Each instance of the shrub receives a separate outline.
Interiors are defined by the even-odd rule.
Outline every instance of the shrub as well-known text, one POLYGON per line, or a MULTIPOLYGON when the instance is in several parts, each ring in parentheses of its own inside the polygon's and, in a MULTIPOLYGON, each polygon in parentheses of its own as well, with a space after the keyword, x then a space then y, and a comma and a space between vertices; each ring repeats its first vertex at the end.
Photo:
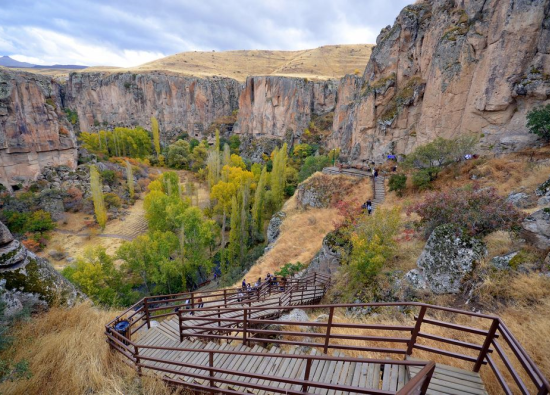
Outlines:
POLYGON ((429 194, 422 202, 412 206, 408 210, 409 214, 413 212, 417 213, 421 218, 420 224, 424 226, 427 237, 437 226, 445 224, 456 224, 463 227, 470 235, 481 237, 498 230, 516 230, 524 216, 515 207, 497 194, 495 188, 480 188, 478 184, 471 188, 458 188, 429 194))
POLYGON ((546 140, 550 140, 550 104, 543 107, 536 108, 529 112, 527 116, 528 121, 527 126, 529 128, 530 132, 538 135, 546 140))
POLYGON ((122 204, 120 197, 113 193, 108 193, 104 195, 104 200, 107 205, 108 208, 119 208, 123 205, 122 204))
POLYGON ((275 276, 280 276, 285 278, 292 277, 304 269, 305 266, 300 262, 295 263, 297 264, 288 263, 281 267, 280 270, 275 272, 275 276))
POLYGON ((331 162, 330 158, 327 156, 308 156, 304 161, 304 163, 301 168, 299 174, 299 182, 301 182, 308 178, 313 174, 318 171, 320 171, 325 167, 329 166, 331 162))
POLYGON ((414 186, 414 187, 421 191, 426 190, 431 188, 431 184, 433 180, 432 176, 433 172, 431 172, 427 169, 423 169, 414 173, 412 177, 412 182, 414 186))
POLYGON ((391 191, 395 191, 398 196, 402 196, 404 191, 405 191, 406 187, 407 176, 404 174, 392 174, 389 180, 389 190, 391 191))
POLYGON ((479 140, 478 136, 470 136, 466 135, 458 138, 449 140, 441 138, 438 138, 427 144, 419 147, 412 153, 408 155, 404 165, 409 167, 413 167, 419 169, 427 169, 441 167, 448 165, 462 159, 466 154, 470 154, 479 140))
POLYGON ((100 172, 101 178, 103 181, 104 182, 110 185, 112 185, 114 182, 116 178, 116 174, 115 171, 111 170, 105 170, 100 172))

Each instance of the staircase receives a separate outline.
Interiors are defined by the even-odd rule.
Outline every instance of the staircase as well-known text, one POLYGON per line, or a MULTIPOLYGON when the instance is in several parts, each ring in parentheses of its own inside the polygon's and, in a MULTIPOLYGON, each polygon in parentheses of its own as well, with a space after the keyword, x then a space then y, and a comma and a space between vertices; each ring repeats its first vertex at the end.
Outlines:
MULTIPOLYGON (((220 373, 216 373, 216 379, 228 382, 215 384, 219 389, 260 395, 274 393, 266 389, 254 388, 252 386, 278 388, 282 392, 301 391, 303 385, 291 381, 301 381, 305 374, 308 362, 299 356, 322 356, 318 350, 303 351, 298 347, 290 347, 286 352, 277 347, 273 347, 269 350, 258 345, 250 347, 240 343, 235 345, 211 342, 203 343, 199 341, 185 340, 181 343, 175 338, 159 328, 153 328, 140 341, 140 345, 168 348, 183 348, 191 350, 208 350, 208 352, 189 352, 153 349, 147 349, 140 352, 140 357, 143 361, 149 358, 158 360, 148 362, 143 373, 159 373, 158 370, 166 367, 162 360, 177 362, 184 366, 173 366, 174 372, 164 372, 162 376, 178 381, 183 384, 208 385, 208 371, 203 368, 209 366, 209 353, 213 354, 213 364, 220 373)), ((399 365, 346 361, 343 353, 337 351, 332 355, 343 360, 312 360, 309 369, 310 381, 319 384, 342 387, 342 390, 327 390, 314 385, 307 393, 339 395, 355 393, 344 388, 353 387, 398 391, 410 380, 405 365, 399 365)))
POLYGON ((373 210, 379 205, 383 204, 385 200, 385 178, 381 176, 377 176, 379 177, 374 178, 373 185, 374 193, 374 197, 372 207, 373 205, 373 210))

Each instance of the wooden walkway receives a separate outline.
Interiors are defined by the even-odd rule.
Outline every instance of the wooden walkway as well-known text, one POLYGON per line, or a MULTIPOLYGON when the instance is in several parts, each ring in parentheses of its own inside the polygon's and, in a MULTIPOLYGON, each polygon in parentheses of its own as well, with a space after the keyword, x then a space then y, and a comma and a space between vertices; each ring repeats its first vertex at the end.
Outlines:
MULTIPOLYGON (((264 377, 263 379, 242 376, 238 374, 217 374, 213 377, 237 382, 233 384, 221 384, 219 388, 262 395, 271 393, 264 390, 248 388, 248 384, 252 383, 260 385, 297 391, 301 390, 301 385, 281 382, 280 379, 294 379, 299 380, 304 377, 306 366, 306 359, 277 357, 283 353, 280 348, 273 347, 269 350, 259 346, 248 347, 241 343, 233 345, 227 343, 217 344, 212 342, 204 343, 198 341, 186 340, 181 343, 158 328, 153 328, 141 339, 140 344, 159 347, 176 348, 201 349, 213 351, 229 351, 259 353, 264 355, 214 354, 213 367, 264 377)), ((409 381, 409 376, 404 365, 386 365, 337 361, 314 360, 311 365, 310 376, 312 382, 393 391, 399 390, 409 381)), ((163 359, 190 365, 208 366, 208 353, 174 351, 153 349, 144 349, 140 355, 157 359, 163 359)), ((163 376, 189 383, 201 385, 207 384, 204 378, 194 378, 192 374, 208 375, 208 371, 197 368, 173 366, 178 373, 164 373, 163 376)), ((317 387, 311 387, 309 393, 334 395, 355 394, 355 392, 327 390, 317 387)), ((315 349, 305 353, 295 346, 285 353, 295 355, 322 355, 315 349)), ((159 362, 149 362, 151 373, 159 374, 157 368, 165 368, 167 364, 159 362)), ((333 355, 337 357, 346 357, 343 353, 336 351, 333 355)))
POLYGON ((343 175, 359 177, 364 177, 362 178, 370 177, 373 175, 370 171, 351 168, 341 168, 334 166, 332 167, 327 167, 322 170, 322 173, 329 175, 343 175))
POLYGON ((379 205, 383 204, 385 200, 385 178, 381 176, 379 176, 374 179, 373 187, 374 189, 374 198, 372 203, 373 209, 374 210, 379 205))

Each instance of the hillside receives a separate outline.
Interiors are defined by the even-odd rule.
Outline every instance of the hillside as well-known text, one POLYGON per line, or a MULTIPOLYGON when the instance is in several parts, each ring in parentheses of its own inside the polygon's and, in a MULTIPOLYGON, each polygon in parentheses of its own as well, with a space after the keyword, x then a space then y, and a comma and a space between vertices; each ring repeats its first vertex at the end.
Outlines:
POLYGON ((249 76, 288 76, 315 79, 319 80, 340 78, 347 74, 363 71, 370 57, 374 45, 366 44, 358 45, 339 45, 323 46, 318 48, 296 51, 246 50, 215 52, 185 52, 173 55, 135 67, 127 68, 91 67, 82 71, 87 72, 105 71, 114 72, 128 72, 167 71, 190 76, 201 77, 219 76, 232 78, 242 82, 249 76))

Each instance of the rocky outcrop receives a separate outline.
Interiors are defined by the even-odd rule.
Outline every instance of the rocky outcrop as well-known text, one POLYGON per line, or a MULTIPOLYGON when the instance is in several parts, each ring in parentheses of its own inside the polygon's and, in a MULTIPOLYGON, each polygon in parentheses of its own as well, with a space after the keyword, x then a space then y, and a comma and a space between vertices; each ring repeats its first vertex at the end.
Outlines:
POLYGON ((459 293, 464 278, 472 272, 479 261, 485 257, 487 250, 482 242, 465 234, 462 230, 452 225, 441 225, 433 231, 424 248, 417 262, 418 269, 414 269, 404 276, 415 289, 430 289, 433 293, 440 294, 459 293))
POLYGON ((9 189, 13 186, 33 180, 45 166, 66 165, 75 168, 77 161, 76 141, 72 124, 68 122, 63 109, 64 92, 62 86, 49 77, 28 73, 14 71, 0 68, 0 183, 9 189))
POLYGON ((528 133, 525 120, 527 112, 534 106, 549 100, 550 92, 550 4, 548 0, 483 1, 425 0, 406 7, 397 18, 395 24, 382 30, 363 77, 347 76, 340 83, 330 146, 342 148, 342 157, 352 162, 367 160, 383 161, 387 154, 407 154, 417 146, 428 142, 439 136, 448 138, 471 132, 481 136, 480 149, 506 151, 519 149, 535 142, 536 136, 528 133))
POLYGON ((550 248, 550 208, 545 208, 532 214, 523 221, 522 228, 523 226, 522 234, 525 238, 527 240, 541 250, 545 250, 550 248))
POLYGON ((45 308, 53 303, 72 305, 78 300, 86 297, 52 267, 47 260, 38 257, 23 246, 19 241, 15 240, 5 225, 0 222, 0 298, 7 304, 5 314, 10 315, 16 313, 25 307, 36 309, 45 308))
POLYGON ((239 110, 235 133, 256 138, 263 138, 285 140, 290 146, 295 139, 299 139, 313 117, 325 114, 334 110, 336 104, 338 81, 320 81, 315 82, 299 78, 265 76, 267 77, 249 77, 239 99, 239 110))
POLYGON ((91 131, 116 126, 132 127, 139 126, 150 128, 152 115, 158 119, 163 142, 167 142, 184 131, 195 138, 210 137, 205 135, 210 124, 219 118, 231 115, 238 107, 238 100, 242 85, 235 80, 227 78, 199 78, 161 72, 149 72, 143 74, 121 73, 72 73, 69 78, 67 89, 67 107, 77 112, 81 131, 91 131))
POLYGON ((272 245, 276 241, 280 235, 280 229, 283 222, 286 217, 286 212, 281 211, 274 214, 269 223, 267 230, 267 239, 268 245, 272 245))

